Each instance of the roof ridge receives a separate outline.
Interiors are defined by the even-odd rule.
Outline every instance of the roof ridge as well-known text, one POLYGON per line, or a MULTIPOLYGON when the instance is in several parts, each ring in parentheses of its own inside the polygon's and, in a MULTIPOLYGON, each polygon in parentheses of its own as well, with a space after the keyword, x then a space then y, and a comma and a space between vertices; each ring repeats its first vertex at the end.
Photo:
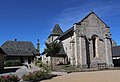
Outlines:
MULTIPOLYGON (((22 41, 15 41, 16 42, 32 42, 30 41, 24 41, 20 40, 22 41)), ((6 40, 9 41, 13 41, 15 40, 6 40)))
MULTIPOLYGON (((102 22, 109 28, 106 23, 105 23, 97 16, 94 11, 91 11, 88 15, 83 18, 80 22, 74 24, 81 24, 81 22, 82 22, 92 14, 93 14, 99 19, 100 19, 101 23, 102 22)), ((62 35, 57 38, 60 38, 69 32, 73 30, 73 25, 71 28, 62 33, 62 35)))
POLYGON ((80 21, 77 23, 75 24, 80 24, 82 22, 92 14, 94 14, 99 20, 100 18, 101 23, 102 21, 109 29, 109 26, 102 20, 101 19, 94 11, 92 11, 80 21))

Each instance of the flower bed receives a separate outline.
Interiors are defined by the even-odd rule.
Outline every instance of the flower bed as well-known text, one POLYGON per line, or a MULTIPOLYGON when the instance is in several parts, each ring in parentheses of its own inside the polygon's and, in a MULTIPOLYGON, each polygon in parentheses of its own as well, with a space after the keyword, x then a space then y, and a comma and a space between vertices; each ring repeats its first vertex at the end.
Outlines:
POLYGON ((0 82, 18 82, 20 80, 17 76, 13 75, 6 75, 4 76, 0 76, 0 82))

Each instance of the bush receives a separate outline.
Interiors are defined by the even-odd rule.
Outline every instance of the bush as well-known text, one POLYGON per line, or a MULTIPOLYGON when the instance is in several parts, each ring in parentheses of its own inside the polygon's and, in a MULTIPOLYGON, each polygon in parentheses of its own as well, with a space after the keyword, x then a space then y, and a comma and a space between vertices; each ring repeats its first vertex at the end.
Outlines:
POLYGON ((41 68, 42 68, 42 70, 36 71, 32 72, 34 73, 30 73, 27 75, 23 75, 23 77, 22 77, 24 81, 31 81, 35 82, 39 80, 51 78, 52 76, 56 76, 55 75, 51 75, 50 72, 50 66, 46 65, 48 64, 43 64, 40 60, 36 60, 35 63, 35 65, 41 68))
POLYGON ((48 72, 50 72, 50 66, 47 64, 42 63, 40 60, 36 60, 35 63, 35 65, 41 68, 42 68, 48 72))
POLYGON ((17 76, 13 75, 8 75, 4 76, 1 76, 0 78, 0 82, 18 82, 20 80, 17 76))
POLYGON ((29 75, 23 75, 23 77, 22 77, 24 81, 34 81, 34 82, 39 80, 46 79, 51 77, 51 73, 50 75, 47 71, 45 71, 39 70, 41 71, 36 71, 32 73, 29 73, 29 75))
POLYGON ((9 79, 11 81, 18 82, 20 79, 19 80, 18 76, 14 75, 11 75, 9 79))
POLYGON ((8 67, 11 66, 20 66, 21 64, 20 60, 6 60, 4 64, 4 66, 8 67))
POLYGON ((38 79, 38 78, 35 73, 29 73, 29 75, 23 75, 23 80, 26 81, 37 81, 38 79))
POLYGON ((40 60, 36 60, 35 63, 36 66, 42 67, 42 62, 40 60))

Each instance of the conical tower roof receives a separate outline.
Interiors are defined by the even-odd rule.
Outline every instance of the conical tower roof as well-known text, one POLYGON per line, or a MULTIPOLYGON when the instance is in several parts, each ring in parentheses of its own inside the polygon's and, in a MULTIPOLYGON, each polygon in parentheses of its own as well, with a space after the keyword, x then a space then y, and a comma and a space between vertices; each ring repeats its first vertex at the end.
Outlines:
POLYGON ((51 35, 61 35, 63 32, 59 25, 60 24, 55 24, 54 28, 51 33, 51 35))

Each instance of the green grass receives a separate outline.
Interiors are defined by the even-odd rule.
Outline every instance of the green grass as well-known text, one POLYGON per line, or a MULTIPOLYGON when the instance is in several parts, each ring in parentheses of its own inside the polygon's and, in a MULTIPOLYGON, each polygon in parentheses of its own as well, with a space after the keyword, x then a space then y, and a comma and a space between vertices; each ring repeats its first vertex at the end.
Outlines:
POLYGON ((61 68, 65 70, 74 70, 75 68, 73 66, 69 65, 61 65, 61 68))
POLYGON ((74 66, 68 65, 60 65, 54 68, 58 68, 53 71, 60 71, 69 72, 73 72, 78 70, 78 68, 74 66))

